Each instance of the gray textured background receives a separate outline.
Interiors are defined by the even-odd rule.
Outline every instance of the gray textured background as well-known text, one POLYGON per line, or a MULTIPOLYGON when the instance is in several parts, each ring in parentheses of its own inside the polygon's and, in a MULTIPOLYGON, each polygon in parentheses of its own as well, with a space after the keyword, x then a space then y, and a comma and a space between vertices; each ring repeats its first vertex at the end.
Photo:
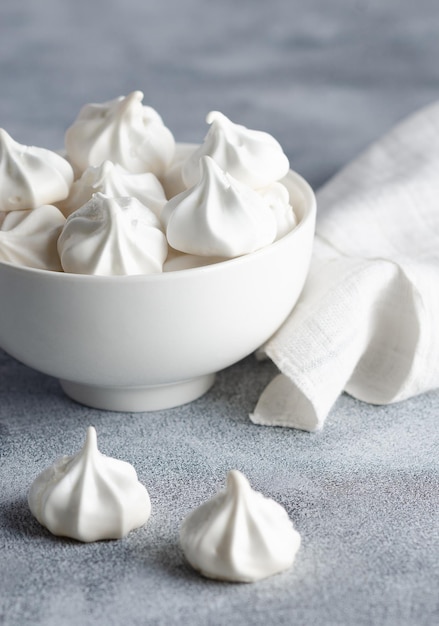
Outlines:
MULTIPOLYGON (((221 373, 213 389, 201 399, 182 408, 148 414, 121 415, 83 408, 63 396, 57 381, 30 370, 0 352, 0 624, 19 625, 254 624, 432 626, 439 623, 439 391, 390 407, 373 407, 342 396, 320 434, 253 426, 247 416, 275 369, 270 362, 259 363, 251 357, 221 373), (232 585, 203 580, 186 565, 178 545, 178 528, 185 514, 221 488, 229 468, 242 469, 255 487, 284 505, 304 539, 293 570, 253 585, 232 585), (96 425, 101 452, 132 462, 151 495, 153 514, 149 524, 120 541, 85 545, 52 537, 30 516, 24 496, 35 475, 60 455, 78 451, 89 424, 96 425)), ((75 2, 17 0, 0 4, 0 124, 20 142, 54 148, 62 146, 64 131, 85 102, 107 100, 135 89, 144 90, 145 102, 157 108, 179 141, 198 141, 206 134, 205 113, 215 108, 250 127, 268 130, 280 140, 294 167, 317 186, 406 114, 439 98, 439 9, 436 0, 305 1, 253 0, 211 2, 199 0, 146 2, 140 0, 75 2)))

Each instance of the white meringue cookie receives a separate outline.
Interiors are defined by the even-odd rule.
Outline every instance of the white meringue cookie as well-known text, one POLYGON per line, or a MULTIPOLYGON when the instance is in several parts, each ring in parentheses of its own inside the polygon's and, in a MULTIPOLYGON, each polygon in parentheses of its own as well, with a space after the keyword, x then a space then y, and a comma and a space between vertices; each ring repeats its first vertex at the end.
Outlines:
POLYGON ((187 187, 182 178, 182 168, 188 157, 188 153, 196 151, 196 147, 191 144, 178 144, 177 142, 174 157, 172 162, 160 178, 160 182, 162 183, 167 199, 170 199, 176 195, 187 189, 187 187))
POLYGON ((290 199, 288 189, 281 182, 276 182, 260 191, 259 192, 266 201, 272 210, 276 218, 277 228, 276 240, 280 239, 293 229, 297 224, 297 219, 293 209, 290 203, 290 199))
POLYGON ((180 532, 180 542, 186 558, 193 567, 206 577, 233 582, 253 582, 284 571, 292 565, 301 540, 285 510, 281 505, 257 492, 252 490, 245 476, 235 469, 228 473, 226 489, 222 491, 188 515, 183 522, 180 532))
POLYGON ((204 155, 211 156, 221 168, 237 179, 255 189, 263 188, 285 176, 289 169, 289 162, 280 145, 274 137, 263 131, 251 130, 241 125, 234 123, 223 114, 217 111, 213 111, 208 114, 206 120, 211 126, 202 145, 187 159, 182 168, 182 177, 187 187, 194 185, 200 178, 200 158, 204 155))
POLYGON ((215 256, 229 258, 253 252, 273 242, 277 230, 275 216, 265 200, 254 190, 238 181, 220 168, 210 156, 203 156, 200 161, 201 169, 201 177, 195 186, 169 200, 162 210, 162 221, 166 226, 166 234, 170 245, 179 251, 201 256, 215 256))
POLYGON ((39 147, 22 145, 15 141, 4 129, 0 129, 0 211, 26 210, 35 208, 44 204, 52 204, 67 197, 71 185, 73 181, 73 171, 71 165, 62 157, 53 151, 39 147))
POLYGON ((64 271, 73 273, 103 275, 105 276, 160 273, 167 255, 168 248, 166 239, 158 219, 152 211, 134 198, 112 198, 96 192, 86 204, 68 217, 58 241, 58 250, 64 271))
POLYGON ((137 174, 132 174, 119 165, 107 160, 97 167, 90 166, 83 173, 80 178, 73 183, 68 198, 58 205, 66 217, 89 201, 93 194, 99 192, 111 197, 134 197, 153 211, 158 217, 166 201, 165 193, 161 184, 155 175, 149 172, 137 174))
POLYGON ((97 445, 96 430, 92 427, 88 427, 84 448, 76 455, 62 457, 38 476, 31 486, 28 496, 29 507, 36 519, 54 535, 69 537, 84 542, 90 542, 105 539, 115 539, 123 537, 132 530, 145 524, 150 515, 151 507, 149 495, 146 489, 138 480, 135 469, 129 463, 106 456, 99 452, 97 445))
POLYGON ((57 241, 62 228, 66 220, 58 208, 51 205, 44 205, 31 210, 20 210, 0 213, 0 261, 41 269, 56 271, 63 271, 57 250, 57 241))
POLYGON ((89 166, 100 166, 105 159, 119 164, 131 173, 151 172, 158 176, 163 172, 172 160, 175 149, 175 140, 170 130, 165 126, 161 117, 152 107, 142 105, 143 92, 135 91, 125 97, 121 96, 110 101, 98 104, 88 104, 83 107, 75 121, 66 132, 65 145, 67 156, 77 172, 82 172, 89 166))

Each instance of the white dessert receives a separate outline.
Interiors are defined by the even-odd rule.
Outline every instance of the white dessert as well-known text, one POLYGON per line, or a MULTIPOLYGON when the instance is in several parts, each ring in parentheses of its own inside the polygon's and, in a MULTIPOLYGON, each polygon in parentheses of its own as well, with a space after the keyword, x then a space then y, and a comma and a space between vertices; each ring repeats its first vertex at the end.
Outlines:
POLYGON ((5 222, 3 241, 9 240, 0 251, 0 257, 15 263, 84 274, 111 275, 146 274, 196 268, 254 252, 285 236, 297 223, 287 188, 281 181, 289 169, 289 162, 280 145, 271 135, 236 124, 218 111, 211 111, 206 118, 210 127, 202 145, 178 144, 158 113, 151 107, 142 105, 143 92, 135 91, 103 103, 85 105, 65 135, 66 157, 42 148, 21 146, 0 128, 0 212, 35 209, 44 205, 56 205, 68 219, 63 228, 58 244, 61 267, 53 250, 54 232, 46 218, 47 208, 32 220, 10 219, 5 222), (48 249, 43 253, 43 224, 49 225, 46 235, 48 249))
POLYGON ((84 542, 90 542, 105 539, 115 539, 123 537, 132 530, 145 524, 150 515, 151 509, 150 499, 147 490, 138 480, 135 469, 129 463, 106 456, 98 451, 96 432, 93 427, 88 427, 84 448, 76 455, 62 457, 38 476, 33 483, 28 494, 28 501, 31 511, 38 521, 55 535, 69 537, 84 542))
POLYGON ((292 565, 300 543, 300 535, 295 529, 284 508, 274 501, 253 490, 244 475, 236 470, 228 473, 226 488, 187 516, 183 522, 180 533, 180 540, 183 551, 189 563, 202 574, 209 578, 234 582, 253 582, 284 571, 292 565))
POLYGON ((119 164, 131 173, 151 172, 159 177, 172 161, 175 149, 175 140, 170 130, 165 126, 161 117, 152 107, 142 105, 143 95, 142 91, 135 91, 124 97, 119 97, 105 103, 88 104, 83 107, 75 121, 66 132, 65 145, 67 156, 77 172, 82 172, 90 166, 100 166, 106 159, 119 164))
POLYGON ((187 187, 196 184, 200 176, 200 158, 205 155, 212 157, 222 169, 235 178, 255 189, 263 188, 284 177, 289 169, 289 161, 276 139, 266 132, 248 129, 244 126, 234 123, 223 114, 217 111, 211 111, 205 120, 211 125, 202 145, 189 156, 182 168, 182 177, 187 187))
POLYGON ((176 195, 186 190, 187 186, 183 180, 182 171, 182 167, 188 158, 188 154, 195 151, 197 148, 190 144, 176 144, 176 148, 173 160, 160 179, 164 189, 167 199, 170 199, 176 195))
POLYGON ((297 220, 292 206, 290 203, 290 197, 287 188, 281 182, 275 182, 259 192, 266 201, 272 210, 276 220, 277 227, 276 240, 280 239, 293 229, 297 224, 297 220))
POLYGON ((58 250, 64 272, 100 275, 104 276, 149 274, 162 272, 163 264, 166 258, 168 249, 167 241, 159 220, 153 211, 132 197, 112 198, 96 192, 86 204, 68 217, 58 240, 58 250))
POLYGON ((90 200, 93 194, 99 192, 112 197, 134 197, 153 211, 158 217, 167 200, 162 185, 154 174, 150 172, 132 174, 119 165, 107 160, 97 167, 90 166, 83 173, 80 178, 73 183, 68 197, 58 205, 66 217, 85 204, 90 200))
POLYGON ((61 265, 57 249, 57 241, 66 220, 59 209, 51 205, 43 205, 31 210, 19 210, 0 213, 0 261, 2 261, 39 269, 46 269, 54 271, 62 271, 61 265))
POLYGON ((274 241, 277 231, 276 219, 268 204, 260 194, 222 170, 210 156, 202 156, 200 160, 201 176, 195 186, 179 194, 167 202, 162 211, 162 221, 166 226, 166 233, 169 244, 174 248, 186 253, 201 256, 231 258, 258 250, 274 241))
POLYGON ((69 163, 62 157, 56 153, 47 149, 33 146, 25 146, 15 141, 4 129, 0 129, 0 211, 8 211, 33 209, 44 204, 53 204, 67 197, 71 185, 73 181, 73 170, 69 163))

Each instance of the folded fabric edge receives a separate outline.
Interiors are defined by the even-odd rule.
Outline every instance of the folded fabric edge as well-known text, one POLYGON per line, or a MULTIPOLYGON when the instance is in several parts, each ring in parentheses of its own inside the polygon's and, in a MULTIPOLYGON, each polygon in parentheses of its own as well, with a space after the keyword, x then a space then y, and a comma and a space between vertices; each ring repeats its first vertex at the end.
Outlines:
POLYGON ((321 429, 332 407, 344 390, 357 399, 374 404, 385 404, 399 400, 408 386, 413 396, 413 375, 414 355, 419 348, 419 304, 410 281, 396 263, 381 259, 340 259, 328 264, 311 276, 300 303, 286 325, 259 351, 274 362, 280 373, 264 390, 250 418, 253 423, 296 428, 312 432, 321 429), (400 341, 406 350, 400 350, 398 368, 393 360, 400 341))
POLYGON ((258 401, 253 413, 249 414, 250 420, 255 424, 267 426, 276 426, 294 428, 310 432, 314 432, 322 429, 324 420, 318 416, 312 404, 301 390, 286 376, 280 373, 269 383, 262 393, 258 401))

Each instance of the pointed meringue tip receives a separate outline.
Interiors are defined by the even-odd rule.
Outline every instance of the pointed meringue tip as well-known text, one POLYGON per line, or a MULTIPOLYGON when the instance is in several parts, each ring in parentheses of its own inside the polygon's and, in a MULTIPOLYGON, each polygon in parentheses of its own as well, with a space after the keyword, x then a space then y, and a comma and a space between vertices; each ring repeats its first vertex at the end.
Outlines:
POLYGON ((11 140, 12 138, 8 132, 5 129, 1 128, 0 129, 0 140, 5 141, 11 140))
POLYGON ((226 171, 209 155, 202 155, 199 162, 200 172, 200 180, 202 180, 204 176, 208 179, 214 178, 213 179, 222 181, 224 185, 227 189, 230 185, 229 179, 226 171))
POLYGON ((208 113, 206 117, 206 121, 208 124, 212 124, 213 122, 226 123, 231 121, 222 113, 218 111, 214 110, 208 113))
POLYGON ((86 438, 85 442, 84 449, 87 449, 89 451, 93 450, 97 450, 97 433, 95 427, 91 426, 90 425, 87 429, 86 434, 86 438))
POLYGON ((240 488, 248 489, 250 488, 250 484, 248 480, 243 473, 238 470, 229 470, 227 477, 227 490, 233 490, 235 491, 240 488))
POLYGON ((143 98, 144 98, 144 94, 143 92, 139 90, 135 90, 127 95, 125 99, 127 102, 130 101, 135 101, 142 102, 143 98))
POLYGON ((133 108, 136 109, 136 105, 140 104, 142 101, 144 96, 143 92, 139 91, 134 91, 125 96, 121 96, 117 99, 116 108, 117 113, 122 116, 127 115, 133 114, 133 108))

